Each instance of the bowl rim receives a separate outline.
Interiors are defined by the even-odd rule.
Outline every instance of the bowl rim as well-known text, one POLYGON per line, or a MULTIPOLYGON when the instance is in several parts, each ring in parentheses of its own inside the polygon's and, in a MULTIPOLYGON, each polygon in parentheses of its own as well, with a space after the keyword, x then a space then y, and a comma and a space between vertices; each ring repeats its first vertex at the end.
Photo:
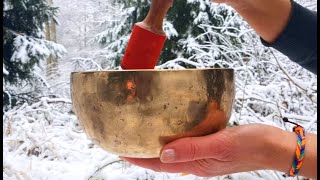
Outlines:
POLYGON ((120 72, 174 72, 191 71, 197 71, 214 70, 221 70, 234 71, 234 69, 232 68, 197 68, 199 69, 193 68, 189 68, 191 69, 128 69, 110 70, 92 71, 75 71, 71 72, 71 75, 75 74, 92 73, 99 73, 120 72))

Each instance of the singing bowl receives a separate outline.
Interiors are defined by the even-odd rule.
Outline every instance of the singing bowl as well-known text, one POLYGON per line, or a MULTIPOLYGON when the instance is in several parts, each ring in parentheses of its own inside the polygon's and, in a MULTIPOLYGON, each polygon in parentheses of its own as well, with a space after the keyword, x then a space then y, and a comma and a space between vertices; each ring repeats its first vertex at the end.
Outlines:
POLYGON ((111 71, 79 72, 73 72, 71 75, 71 92, 74 111, 79 119, 80 125, 89 138, 108 152, 122 156, 142 158, 150 158, 159 157, 159 152, 164 145, 179 138, 202 136, 214 133, 226 127, 230 117, 235 94, 234 79, 234 73, 233 69, 188 69, 186 70, 133 70, 111 71))

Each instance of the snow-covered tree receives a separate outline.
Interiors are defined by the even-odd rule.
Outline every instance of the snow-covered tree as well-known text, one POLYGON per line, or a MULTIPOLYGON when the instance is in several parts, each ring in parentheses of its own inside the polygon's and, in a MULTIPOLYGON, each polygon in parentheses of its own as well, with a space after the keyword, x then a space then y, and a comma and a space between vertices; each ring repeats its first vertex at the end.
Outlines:
MULTIPOLYGON (((92 0, 88 1, 68 0, 69 1, 61 0, 54 0, 54 5, 59 7, 59 15, 57 18, 59 21, 59 25, 57 28, 57 43, 63 44, 68 51, 59 61, 60 66, 64 67, 69 65, 64 64, 69 63, 75 59, 93 59, 100 64, 102 67, 107 68, 109 67, 109 63, 105 61, 105 57, 108 53, 97 43, 91 41, 94 36, 99 32, 103 31, 101 24, 108 20, 112 21, 115 14, 114 12, 119 10, 111 6, 109 0, 92 0)), ((61 71, 61 67, 59 70, 61 71)))
MULTIPOLYGON (((63 44, 68 50, 68 54, 59 59, 59 72, 61 76, 48 83, 42 80, 43 74, 39 74, 38 66, 34 66, 33 75, 39 78, 32 78, 39 84, 47 84, 50 88, 50 94, 46 92, 45 97, 31 96, 29 92, 43 94, 45 90, 35 86, 29 86, 25 87, 26 83, 17 78, 17 83, 21 84, 13 89, 21 99, 26 98, 33 103, 25 103, 20 106, 13 107, 3 113, 3 179, 52 179, 53 175, 55 179, 143 179, 147 180, 160 179, 166 180, 177 179, 207 180, 209 179, 190 175, 159 173, 122 162, 117 155, 110 154, 102 149, 87 138, 72 110, 72 103, 70 99, 70 72, 75 71, 98 70, 114 68, 108 65, 114 62, 115 57, 121 58, 123 52, 113 51, 111 47, 126 47, 124 41, 117 44, 116 37, 120 40, 128 39, 133 23, 124 18, 135 11, 141 13, 138 7, 129 0, 119 4, 109 4, 109 0, 54 0, 54 4, 59 7, 60 12, 58 17, 60 24, 57 28, 57 42, 63 44), (104 40, 103 32, 116 32, 120 32, 122 27, 127 28, 122 30, 127 34, 119 35, 114 35, 115 39, 100 46, 90 44, 90 40, 96 33, 101 32, 96 40, 104 40), (128 27, 126 21, 131 22, 128 27)), ((217 67, 225 67, 234 69, 235 75, 236 96, 230 121, 230 125, 254 123, 260 123, 267 124, 291 131, 293 125, 283 123, 280 117, 286 117, 304 127, 308 133, 317 133, 317 76, 308 72, 273 49, 262 46, 259 38, 237 13, 233 14, 232 9, 224 5, 212 4, 210 11, 219 19, 216 23, 203 21, 194 26, 194 19, 202 19, 198 10, 203 1, 195 1, 181 0, 192 4, 193 10, 181 5, 185 12, 196 12, 193 20, 182 19, 176 22, 168 16, 164 27, 169 38, 168 42, 172 40, 172 46, 179 46, 183 48, 171 54, 177 53, 172 60, 160 64, 156 68, 163 69, 167 68, 182 69, 190 67, 200 68, 217 67), (194 34, 189 31, 184 32, 189 26, 193 26, 192 30, 198 26, 198 32, 194 34), (219 14, 222 10, 226 10, 227 16, 219 14)), ((285 177, 283 172, 260 170, 208 178, 212 180, 225 179, 246 179, 250 180, 265 179, 292 180, 292 177, 285 177)), ((315 10, 317 6, 317 0, 298 0, 303 5, 315 10)), ((8 84, 5 80, 4 91, 7 95, 8 99, 12 98, 8 84)), ((5 66, 2 71, 5 76, 9 76, 11 72, 9 68, 5 66)), ((174 9, 179 3, 187 4, 178 0, 174 0, 174 9)), ((5 0, 5 10, 9 9, 8 4, 9 0, 5 0)), ((145 15, 138 15, 142 18, 134 21, 140 21, 145 15)), ((296 179, 307 179, 301 176, 296 179)))
MULTIPOLYGON (((214 42, 218 47, 231 46, 240 46, 243 38, 235 38, 239 33, 240 21, 235 18, 238 15, 229 7, 215 4, 208 0, 188 0, 186 1, 176 1, 171 10, 168 12, 167 21, 171 23, 176 30, 178 35, 171 38, 166 42, 165 48, 160 61, 161 64, 178 57, 189 58, 195 55, 196 52, 187 47, 191 45, 191 44, 196 43, 205 45, 208 42, 214 42), (208 31, 212 32, 211 35, 204 35, 208 31)), ((215 50, 213 52, 212 59, 227 60, 224 56, 215 50)), ((189 64, 182 63, 181 65, 188 68, 193 68, 195 67, 189 64)))
MULTIPOLYGON (((204 23, 198 26, 204 30, 196 38, 190 37, 185 40, 180 41, 187 49, 193 55, 188 58, 177 58, 160 65, 158 68, 162 68, 184 69, 186 64, 197 68, 220 67, 230 68, 234 69, 235 75, 236 96, 233 111, 233 116, 230 121, 236 124, 244 124, 256 122, 268 123, 279 126, 285 126, 280 118, 287 117, 301 124, 305 124, 306 129, 310 130, 312 124, 316 121, 317 107, 317 85, 316 76, 290 60, 285 56, 278 52, 274 49, 263 46, 260 41, 260 38, 237 13, 232 19, 225 18, 221 20, 219 25, 215 25, 208 23, 204 23), (234 22, 240 24, 240 26, 234 26, 234 22), (217 44, 217 40, 224 42, 217 44), (197 39, 205 39, 201 41, 197 41, 197 39)), ((220 5, 215 8, 228 8, 220 5)))
POLYGON ((55 21, 58 8, 49 6, 45 0, 4 0, 3 19, 3 61, 4 69, 3 71, 5 84, 3 97, 6 105, 10 104, 14 106, 19 99, 23 101, 18 94, 23 92, 17 87, 29 85, 33 82, 41 82, 45 84, 43 79, 39 73, 41 68, 45 68, 46 61, 50 56, 55 57, 60 57, 65 51, 64 47, 51 41, 45 40, 45 35, 44 31, 45 23, 51 20, 55 21), (16 87, 16 91, 9 87, 10 85, 16 87))
MULTIPOLYGON (((187 1, 174 1, 173 5, 168 12, 164 22, 164 30, 166 33, 168 38, 164 46, 160 59, 160 64, 161 64, 178 57, 183 57, 187 58, 191 56, 193 52, 188 51, 185 45, 185 40, 192 38, 198 42, 208 41, 210 37, 203 36, 201 39, 196 37, 204 32, 201 24, 216 26, 222 25, 224 21, 232 20, 235 14, 230 8, 226 8, 226 6, 217 6, 208 0, 189 0, 187 1)), ((115 65, 118 66, 123 55, 133 27, 134 23, 141 21, 145 18, 149 10, 150 0, 114 0, 113 6, 121 10, 115 11, 113 21, 107 20, 102 24, 104 31, 96 35, 95 40, 100 44, 106 47, 108 51, 108 55, 107 57, 109 61, 116 60, 115 65)), ((219 35, 220 32, 227 31, 231 33, 239 33, 232 29, 215 29, 211 29, 216 32, 215 36, 210 38, 214 38, 217 44, 224 44, 219 35)), ((235 45, 239 44, 238 40, 226 33, 223 37, 233 39, 232 43, 235 45)), ((233 21, 231 26, 239 27, 238 23, 233 21)))
POLYGON ((108 7, 110 13, 109 17, 103 20, 99 25, 101 30, 92 40, 96 42, 100 45, 105 48, 104 52, 105 56, 105 61, 113 62, 114 66, 118 66, 123 55, 131 32, 134 24, 135 23, 143 20, 146 15, 147 15, 149 7, 149 0, 113 0, 112 5, 108 7))

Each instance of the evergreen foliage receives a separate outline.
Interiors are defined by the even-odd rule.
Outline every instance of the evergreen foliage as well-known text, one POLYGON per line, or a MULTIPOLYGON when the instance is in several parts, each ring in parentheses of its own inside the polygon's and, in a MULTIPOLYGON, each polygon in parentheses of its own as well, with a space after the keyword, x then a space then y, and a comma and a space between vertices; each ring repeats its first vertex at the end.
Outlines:
MULTIPOLYGON (((206 31, 200 26, 203 24, 215 26, 217 27, 222 26, 225 21, 232 18, 235 14, 233 10, 224 6, 219 6, 219 8, 213 3, 208 0, 190 0, 186 1, 175 1, 172 7, 168 11, 164 24, 164 29, 168 37, 163 49, 159 62, 161 64, 178 57, 189 58, 195 52, 188 52, 185 41, 190 38, 195 38, 206 31)), ((115 66, 119 65, 129 39, 134 24, 143 20, 146 16, 149 10, 150 0, 114 0, 114 6, 119 5, 122 18, 118 21, 114 21, 108 24, 104 24, 106 30, 96 35, 95 39, 100 45, 104 46, 111 51, 108 56, 109 60, 116 60, 115 66)), ((225 43, 217 36, 213 37, 205 37, 194 39, 199 43, 203 43, 212 38, 216 39, 214 41, 219 45, 225 43)), ((212 29, 212 31, 222 34, 221 29, 212 29)), ((234 46, 241 43, 234 37, 234 46)), ((241 25, 234 22, 233 26, 237 28, 241 25)), ((238 33, 234 30, 227 30, 233 33, 238 33)), ((222 55, 215 58, 219 59, 223 59, 222 55)), ((224 35, 228 38, 233 38, 232 36, 224 35)), ((188 67, 185 63, 183 66, 188 67)))
MULTIPOLYGON (((24 85, 30 85, 30 83, 39 82, 39 75, 37 75, 35 69, 44 68, 45 63, 49 56, 59 57, 66 51, 63 46, 50 41, 45 40, 44 29, 45 23, 53 19, 57 23, 55 20, 58 8, 49 6, 45 0, 4 0, 3 3, 4 7, 3 12, 3 63, 4 67, 3 69, 4 91, 3 96, 5 105, 9 104, 14 105, 11 101, 15 102, 19 99, 17 95, 21 89, 17 88, 14 91, 8 87, 11 85, 17 87, 24 85)), ((44 81, 40 77, 40 81, 44 81)))

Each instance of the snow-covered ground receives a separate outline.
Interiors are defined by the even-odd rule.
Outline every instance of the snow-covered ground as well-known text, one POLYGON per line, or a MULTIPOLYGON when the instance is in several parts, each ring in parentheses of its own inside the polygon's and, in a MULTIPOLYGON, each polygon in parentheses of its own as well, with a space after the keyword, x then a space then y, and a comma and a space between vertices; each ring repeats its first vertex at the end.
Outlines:
MULTIPOLYGON (((283 173, 271 171, 266 171, 248 172, 210 178, 202 178, 191 175, 160 173, 138 167, 122 161, 115 155, 108 153, 92 143, 86 136, 79 127, 77 117, 71 113, 71 103, 69 99, 55 98, 42 98, 40 102, 29 105, 26 104, 17 109, 13 109, 6 112, 4 116, 3 135, 3 158, 3 175, 6 180, 26 179, 61 180, 85 180, 89 179, 126 180, 172 180, 233 179, 296 179, 294 178, 283 178, 283 173)), ((265 121, 262 123, 278 126, 271 121, 265 121)), ((315 122, 312 125, 312 132, 316 132, 315 122)))
MULTIPOLYGON (((190 175, 159 173, 155 172, 131 165, 121 161, 117 156, 106 152, 91 142, 81 130, 77 128, 76 116, 65 113, 56 112, 47 107, 41 107, 42 110, 35 110, 39 112, 32 112, 32 108, 26 108, 15 112, 11 111, 5 119, 3 144, 4 148, 3 174, 5 179, 9 180, 24 179, 63 180, 101 179, 116 180, 149 180, 154 179, 195 180, 206 179, 190 175), (38 113, 39 117, 50 111, 57 114, 50 118, 40 120, 32 118, 29 114, 34 113, 38 113)), ((241 173, 222 177, 208 178, 207 179, 283 179, 281 175, 284 174, 268 171, 241 173)))
MULTIPOLYGON (((70 72, 78 68, 82 70, 102 70, 102 66, 94 61, 88 54, 93 54, 91 48, 80 51, 86 39, 91 37, 97 29, 92 28, 92 34, 88 33, 88 37, 82 36, 80 31, 75 33, 65 26, 72 25, 72 30, 81 29, 83 22, 90 22, 90 18, 80 21, 83 16, 75 16, 73 11, 80 13, 98 11, 94 8, 86 9, 87 5, 96 1, 81 1, 81 8, 76 9, 78 1, 70 1, 55 0, 63 5, 61 9, 66 21, 61 21, 62 28, 58 29, 58 39, 64 40, 63 44, 70 53, 60 61, 59 77, 48 81, 50 92, 60 98, 44 97, 38 102, 23 105, 4 112, 3 121, 3 175, 5 180, 23 180, 27 179, 38 180, 127 180, 212 180, 233 179, 254 180, 265 179, 269 180, 286 179, 296 179, 298 178, 282 177, 284 173, 272 171, 263 171, 247 172, 209 178, 203 178, 190 175, 160 173, 135 166, 121 160, 116 156, 103 150, 89 140, 79 126, 77 118, 72 112, 69 83, 70 72), (79 59, 75 55, 82 55, 79 59), (68 64, 72 60, 73 66, 68 64)), ((172 68, 179 69, 183 68, 179 63, 191 64, 197 68, 213 67, 215 65, 224 65, 235 70, 236 84, 236 98, 233 112, 230 121, 238 124, 261 123, 272 125, 284 129, 290 130, 292 126, 282 123, 275 116, 287 117, 305 126, 308 132, 317 133, 317 83, 316 76, 307 72, 300 67, 278 53, 274 56, 260 44, 257 37, 252 37, 251 30, 246 27, 240 34, 247 40, 241 47, 226 46, 224 51, 217 49, 214 42, 207 42, 208 48, 198 44, 191 38, 185 41, 186 47, 195 52, 193 59, 178 58, 161 65, 157 68, 172 68), (230 54, 230 60, 225 61, 212 59, 220 54, 230 54)), ((311 9, 316 9, 317 4, 312 0, 300 0, 311 9)), ((172 35, 176 33, 171 24, 167 23, 165 27, 172 35)), ((7 74, 11 73, 4 68, 2 73, 7 74)), ((202 27, 209 31, 214 27, 202 27)), ((95 51, 99 56, 100 50, 95 51)), ((204 33, 202 36, 211 34, 204 33)), ((221 37, 227 41, 226 37, 221 37)))

